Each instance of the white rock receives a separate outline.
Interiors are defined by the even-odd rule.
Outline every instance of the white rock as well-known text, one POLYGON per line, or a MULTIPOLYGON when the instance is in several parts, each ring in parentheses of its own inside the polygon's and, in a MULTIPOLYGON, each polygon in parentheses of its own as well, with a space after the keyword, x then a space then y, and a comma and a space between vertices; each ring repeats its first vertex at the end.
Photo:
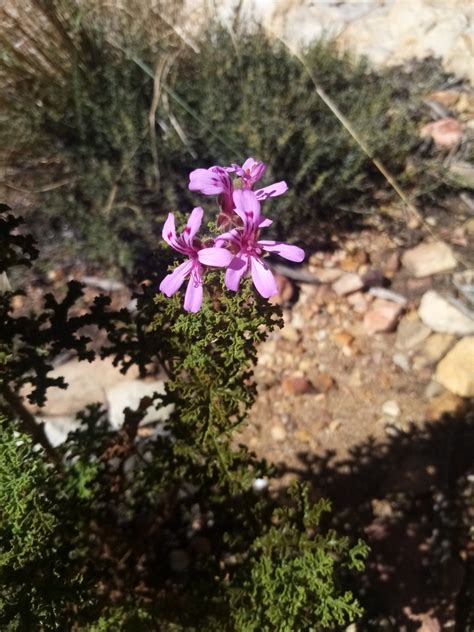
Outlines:
POLYGON ((418 313, 423 322, 434 331, 441 333, 446 333, 458 335, 467 335, 474 334, 474 320, 455 306, 451 304, 448 300, 433 290, 429 290, 422 297, 418 313))
POLYGON ((437 381, 452 392, 463 397, 474 397, 474 336, 470 336, 459 341, 438 364, 435 376, 437 381))
POLYGON ((120 372, 119 368, 114 366, 111 359, 106 359, 97 359, 92 362, 72 360, 62 365, 50 372, 49 377, 53 378, 63 378, 68 387, 64 390, 54 386, 47 389, 47 401, 41 410, 34 406, 28 406, 34 413, 38 412, 46 417, 70 416, 74 417, 78 412, 90 404, 97 403, 105 404, 106 390, 116 384, 120 384, 129 381, 137 374, 137 370, 131 370, 125 375, 120 372))
POLYGON ((282 425, 273 425, 270 432, 273 440, 280 442, 284 441, 286 438, 286 431, 282 425))
MULTIPOLYGON (((165 390, 165 382, 161 380, 150 381, 132 380, 117 385, 107 390, 106 395, 109 422, 113 428, 119 428, 123 425, 125 408, 130 408, 132 411, 137 409, 142 398, 147 397, 152 397, 154 393, 164 394, 165 390)), ((165 422, 168 418, 173 409, 173 405, 161 406, 157 408, 153 405, 148 408, 147 413, 141 423, 165 422)))
POLYGON ((65 442, 69 433, 79 428, 81 424, 75 417, 66 416, 48 417, 43 417, 41 416, 36 418, 38 422, 43 422, 45 433, 52 446, 55 447, 65 442))
POLYGON ((402 265, 407 269, 409 273, 418 278, 449 271, 456 267, 457 262, 450 247, 445 242, 429 242, 420 244, 414 248, 406 251, 402 256, 402 265))
POLYGON ((264 478, 257 478, 253 483, 252 487, 253 487, 254 491, 259 492, 264 491, 268 486, 268 479, 264 478))
POLYGON ((296 330, 298 331, 302 331, 305 327, 305 321, 301 313, 299 312, 294 312, 292 316, 291 322, 291 326, 296 330))
POLYGON ((383 404, 382 409, 382 413, 385 415, 392 417, 397 417, 399 416, 401 411, 399 406, 397 402, 393 400, 388 400, 383 404))
POLYGON ((281 338, 290 342, 296 342, 300 339, 300 335, 296 328, 292 324, 287 324, 283 325, 285 326, 279 331, 281 338))

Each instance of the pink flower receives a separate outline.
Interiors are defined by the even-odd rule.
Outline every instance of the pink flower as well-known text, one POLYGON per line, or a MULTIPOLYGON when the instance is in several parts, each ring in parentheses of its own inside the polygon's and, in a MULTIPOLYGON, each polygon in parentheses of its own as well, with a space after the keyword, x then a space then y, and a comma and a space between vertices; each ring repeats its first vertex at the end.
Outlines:
POLYGON ((185 294, 184 309, 189 312, 198 312, 201 306, 203 297, 202 285, 203 281, 203 265, 219 267, 225 267, 230 263, 232 256, 228 250, 217 247, 203 248, 195 236, 200 227, 204 211, 199 207, 193 209, 186 226, 181 235, 176 234, 174 215, 169 213, 162 232, 163 239, 175 250, 189 258, 163 279, 160 285, 160 291, 169 297, 177 292, 185 280, 189 275, 189 280, 185 294))
MULTIPOLYGON (((226 168, 215 166, 208 169, 196 169, 190 173, 189 190, 200 192, 206 195, 217 195, 221 213, 217 219, 217 227, 224 227, 232 223, 235 217, 233 199, 234 186, 229 173, 235 173, 241 180, 242 189, 251 190, 257 181, 262 178, 266 170, 266 164, 249 157, 241 166, 234 164, 226 168)), ((262 201, 270 197, 275 197, 281 195, 287 191, 288 187, 285 181, 281 181, 260 189, 255 192, 257 198, 262 201)))
POLYGON ((218 195, 218 202, 220 207, 221 213, 217 221, 218 226, 230 223, 233 213, 233 202, 232 200, 233 186, 232 180, 226 169, 218 166, 214 166, 208 169, 196 169, 190 173, 190 181, 188 187, 190 191, 195 191, 200 192, 206 195, 218 195))
MULTIPOLYGON (((262 178, 266 170, 266 165, 262 162, 249 157, 242 165, 233 164, 226 170, 234 173, 241 178, 242 185, 242 189, 248 189, 252 190, 257 181, 262 178)), ((276 197, 286 192, 288 188, 285 181, 281 181, 255 191, 257 199, 262 201, 270 197, 276 197)))
POLYGON ((228 289, 237 291, 243 275, 250 271, 254 285, 259 293, 266 299, 278 293, 275 277, 267 265, 261 258, 264 251, 273 252, 291 261, 300 262, 304 259, 304 251, 296 246, 274 241, 258 240, 259 230, 271 224, 271 220, 263 218, 260 213, 260 203, 255 193, 247 189, 234 191, 233 198, 236 213, 242 221, 242 227, 236 228, 219 236, 216 240, 216 245, 228 244, 234 255, 226 271, 225 282, 228 289))

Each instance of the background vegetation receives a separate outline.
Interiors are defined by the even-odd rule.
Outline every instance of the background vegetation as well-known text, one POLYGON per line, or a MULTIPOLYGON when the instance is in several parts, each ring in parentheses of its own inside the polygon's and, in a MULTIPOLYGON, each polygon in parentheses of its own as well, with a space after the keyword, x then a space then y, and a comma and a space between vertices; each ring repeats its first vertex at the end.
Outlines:
POLYGON ((32 0, 20 10, 7 12, 0 34, 3 50, 0 60, 1 101, 9 124, 2 126, 2 144, 11 186, 41 191, 40 216, 36 217, 37 235, 54 237, 57 251, 75 252, 97 265, 117 266, 125 270, 149 268, 163 219, 168 210, 187 207, 198 200, 187 192, 186 176, 193 167, 234 162, 249 154, 270 162, 269 179, 288 179, 289 193, 275 201, 276 230, 291 240, 318 234, 325 219, 337 220, 371 208, 374 190, 382 181, 373 165, 317 95, 310 74, 333 100, 376 155, 404 182, 420 182, 421 170, 426 188, 433 187, 424 164, 422 170, 412 162, 407 172, 407 159, 418 142, 407 97, 407 81, 396 80, 396 73, 377 74, 363 62, 338 53, 330 41, 315 42, 304 54, 304 64, 281 43, 270 38, 260 29, 247 29, 236 23, 234 32, 210 22, 196 44, 179 31, 180 3, 173 3, 173 16, 166 12, 167 4, 127 3, 127 9, 109 8, 94 0, 32 0))

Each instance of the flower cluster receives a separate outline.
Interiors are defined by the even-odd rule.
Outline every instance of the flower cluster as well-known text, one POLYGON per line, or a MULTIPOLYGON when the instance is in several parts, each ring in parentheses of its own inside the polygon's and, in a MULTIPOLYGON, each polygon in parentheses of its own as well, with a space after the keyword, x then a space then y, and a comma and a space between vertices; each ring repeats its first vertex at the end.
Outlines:
POLYGON ((203 275, 206 266, 226 268, 225 285, 229 290, 238 291, 241 278, 249 272, 257 291, 267 299, 278 292, 274 276, 262 256, 265 251, 275 253, 291 261, 300 262, 304 259, 304 251, 299 247, 275 241, 259 239, 260 230, 271 225, 273 221, 261 215, 261 203, 268 198, 283 194, 287 189, 287 183, 282 181, 254 191, 255 183, 264 175, 266 165, 249 157, 242 166, 233 164, 229 167, 214 166, 208 169, 197 169, 190 173, 189 190, 218 197, 220 211, 216 226, 226 231, 218 235, 208 244, 203 244, 196 236, 203 218, 203 209, 198 207, 193 210, 181 235, 176 234, 174 215, 170 212, 163 228, 163 238, 170 246, 181 254, 187 256, 187 260, 165 277, 160 285, 160 290, 169 297, 177 292, 185 280, 189 277, 185 298, 184 309, 190 312, 196 312, 201 308, 203 292, 203 275))

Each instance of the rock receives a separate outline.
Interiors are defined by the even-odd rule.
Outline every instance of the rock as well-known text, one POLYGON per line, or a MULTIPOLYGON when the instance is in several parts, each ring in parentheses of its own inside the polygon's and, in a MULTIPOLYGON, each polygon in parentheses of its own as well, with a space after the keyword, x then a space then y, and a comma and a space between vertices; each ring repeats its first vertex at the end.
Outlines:
POLYGON ((272 426, 271 431, 271 436, 274 441, 279 442, 285 441, 287 434, 285 429, 281 424, 272 426))
POLYGON ((389 332, 395 329, 398 319, 403 309, 401 305, 382 299, 376 299, 372 305, 369 311, 365 314, 363 322, 365 330, 368 334, 372 334, 380 332, 389 332))
POLYGON ((411 371, 410 370, 410 362, 408 358, 405 354, 401 353, 395 353, 392 358, 393 363, 398 367, 404 371, 407 372, 411 371))
POLYGON ((427 385, 424 392, 424 396, 428 401, 439 395, 444 391, 443 387, 439 383, 432 379, 427 385))
POLYGON ((411 278, 407 279, 406 286, 407 292, 409 292, 411 296, 419 296, 433 287, 433 277, 424 277, 422 278, 411 278))
POLYGON ((318 372, 313 375, 309 376, 313 387, 320 393, 326 393, 334 387, 336 383, 333 377, 329 373, 323 372, 318 372))
POLYGON ((354 251, 344 257, 340 264, 342 269, 347 272, 356 272, 360 266, 369 263, 369 255, 363 250, 356 248, 354 251))
POLYGON ((464 297, 469 303, 474 304, 474 268, 453 274, 453 283, 458 290, 464 297))
POLYGON ((375 517, 383 519, 392 517, 394 513, 393 508, 389 501, 386 499, 377 499, 375 498, 371 500, 372 511, 375 517))
POLYGON ((399 324, 397 331, 396 343, 395 344, 396 348, 403 351, 408 351, 413 349, 426 340, 431 333, 431 329, 424 324, 417 316, 416 312, 411 312, 404 317, 399 324))
POLYGON ((463 188, 474 189, 474 166, 471 162, 456 160, 451 162, 447 170, 446 175, 452 182, 463 188))
POLYGON ((68 416, 46 417, 40 416, 42 417, 37 417, 37 421, 44 424, 44 429, 47 437, 53 447, 60 445, 65 442, 69 433, 78 429, 81 424, 75 417, 68 416))
MULTIPOLYGON (((49 375, 53 379, 62 377, 68 385, 67 389, 52 387, 47 390, 47 401, 41 410, 41 414, 48 417, 73 416, 88 405, 94 403, 105 404, 106 396, 106 391, 114 385, 125 383, 136 376, 137 372, 129 371, 126 376, 120 372, 119 368, 114 366, 111 359, 97 359, 90 363, 85 361, 72 360, 51 371, 49 375)), ((38 407, 30 406, 33 412, 39 411, 38 407)))
MULTIPOLYGON (((130 381, 118 384, 108 389, 106 393, 106 399, 108 407, 108 415, 110 424, 115 428, 120 428, 123 424, 125 418, 124 413, 125 407, 135 411, 139 406, 143 397, 152 397, 154 393, 164 394, 165 390, 165 384, 163 380, 146 381, 136 380, 130 381)), ((173 405, 158 406, 153 405, 149 407, 145 416, 141 423, 144 424, 156 422, 164 422, 168 420, 170 414, 173 410, 173 405)))
POLYGON ((291 325, 295 330, 300 331, 304 330, 305 326, 305 321, 301 313, 299 312, 294 311, 292 315, 291 321, 291 325))
POLYGON ((400 415, 401 411, 399 406, 397 402, 393 400, 387 400, 382 406, 382 413, 390 417, 397 417, 400 415))
POLYGON ((452 117, 447 117, 437 121, 424 125, 420 134, 422 138, 428 137, 432 138, 436 146, 441 149, 451 149, 457 146, 461 141, 463 133, 463 127, 461 123, 452 117))
POLYGON ((418 278, 452 270, 456 267, 457 263, 450 247, 445 242, 430 242, 422 243, 415 247, 405 252, 402 257, 402 263, 409 273, 418 278))
POLYGON ((439 361, 446 353, 453 344, 456 338, 450 334, 435 333, 427 338, 419 353, 413 359, 413 369, 418 371, 439 361))
POLYGON ((253 483, 251 487, 255 490, 253 491, 259 492, 263 491, 268 488, 268 479, 266 478, 256 478, 253 483))
POLYGON ((472 217, 465 221, 464 227, 466 232, 470 237, 474 237, 474 217, 472 217))
POLYGON ((332 433, 337 431, 338 429, 342 427, 342 421, 338 419, 333 419, 329 424, 327 428, 328 433, 332 433))
POLYGON ((333 283, 332 287, 338 296, 346 295, 359 290, 363 288, 364 284, 361 278, 357 274, 348 272, 343 274, 337 281, 333 283))
POLYGON ((462 397, 474 397, 474 336, 470 336, 462 339, 457 343, 439 363, 436 369, 435 377, 437 381, 450 391, 462 397))
POLYGON ((0 293, 11 291, 11 286, 7 275, 5 271, 0 273, 0 293))
POLYGON ((300 338, 300 333, 296 330, 294 326, 290 324, 285 324, 283 328, 279 331, 280 337, 289 342, 298 342, 300 338))
POLYGON ((371 300, 369 296, 361 291, 357 291, 347 296, 347 304, 351 305, 355 312, 364 314, 367 310, 371 300))
POLYGON ((432 399, 429 403, 426 410, 426 416, 429 421, 438 421, 445 415, 455 415, 461 413, 465 406, 465 400, 460 396, 448 391, 445 391, 432 399))
POLYGON ((332 334, 332 339, 338 346, 342 348, 350 346, 354 339, 353 335, 346 331, 337 331, 332 334))
POLYGON ((289 395, 299 395, 307 393, 311 390, 311 382, 307 378, 301 377, 293 376, 284 378, 282 382, 282 388, 285 393, 289 395))
POLYGON ((313 273, 316 279, 322 284, 329 284, 334 282, 342 276, 343 271, 339 269, 335 268, 318 268, 313 271, 313 273))
POLYGON ((474 320, 457 307, 453 305, 445 298, 433 290, 429 290, 422 297, 418 312, 421 319, 425 324, 433 330, 440 333, 447 333, 457 335, 467 335, 474 334, 474 320))
POLYGON ((79 280, 87 286, 95 288, 105 292, 113 292, 122 291, 126 289, 125 283, 111 279, 104 279, 94 276, 84 276, 79 280))
POLYGON ((443 90, 441 91, 437 91, 432 93, 427 97, 429 101, 434 101, 442 105, 447 108, 451 108, 455 106, 458 101, 460 97, 460 93, 455 91, 447 90, 443 90))

